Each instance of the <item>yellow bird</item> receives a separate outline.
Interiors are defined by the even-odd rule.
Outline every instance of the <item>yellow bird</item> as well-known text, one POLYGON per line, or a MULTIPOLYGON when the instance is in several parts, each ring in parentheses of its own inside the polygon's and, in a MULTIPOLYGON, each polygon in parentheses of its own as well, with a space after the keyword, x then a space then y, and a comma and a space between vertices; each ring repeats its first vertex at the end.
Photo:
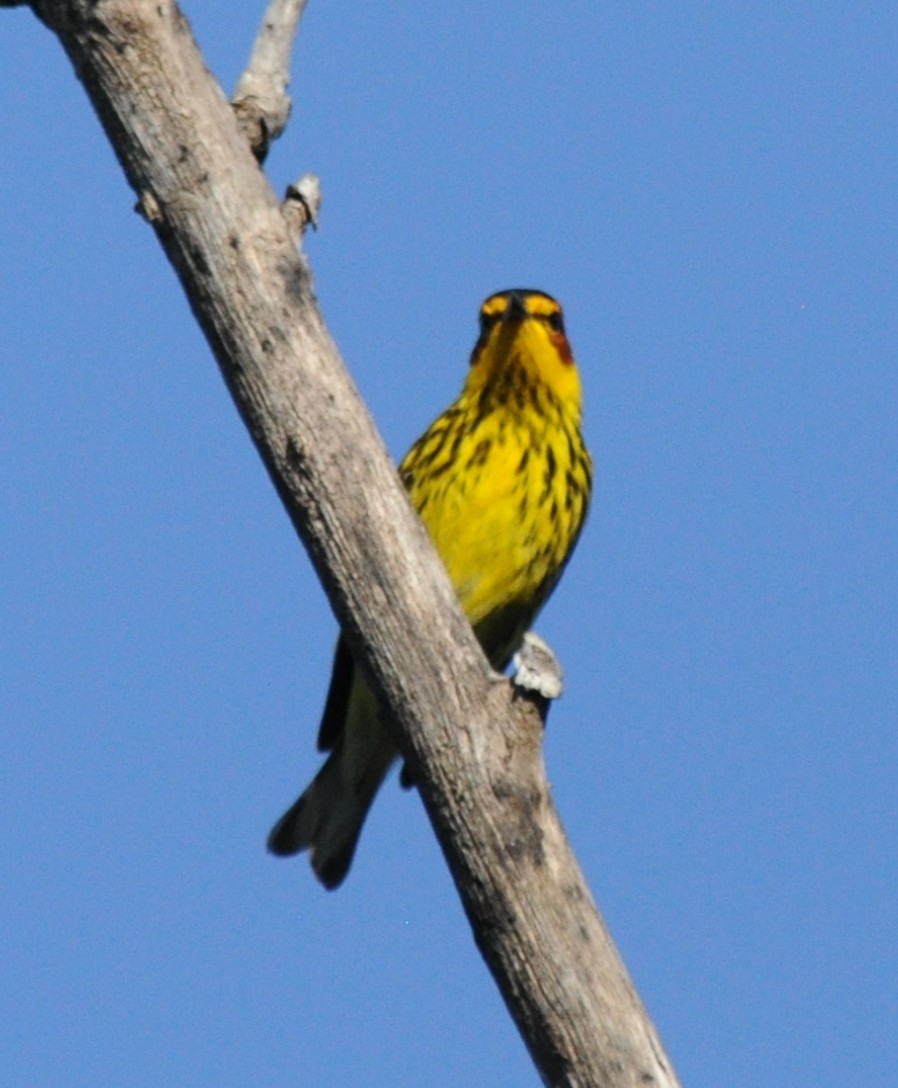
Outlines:
MULTIPOLYGON (((494 669, 504 670, 558 580, 582 530, 591 491, 592 462, 581 437, 581 385, 558 302, 541 291, 514 288, 490 296, 480 308, 480 334, 472 353, 469 374, 459 397, 414 444, 400 465, 400 476, 447 569, 463 609, 494 669)), ((314 872, 327 888, 336 888, 347 874, 367 812, 397 752, 375 699, 342 637, 337 644, 331 681, 318 737, 318 749, 330 754, 312 783, 270 831, 268 850, 284 857, 309 849, 314 872)))

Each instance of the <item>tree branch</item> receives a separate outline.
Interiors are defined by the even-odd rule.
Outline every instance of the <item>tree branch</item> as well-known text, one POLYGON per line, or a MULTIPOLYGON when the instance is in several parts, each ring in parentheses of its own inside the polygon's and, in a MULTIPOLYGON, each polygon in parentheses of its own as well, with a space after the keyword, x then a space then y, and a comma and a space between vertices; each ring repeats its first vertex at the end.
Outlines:
POLYGON ((305 231, 309 225, 317 230, 322 199, 320 180, 316 174, 307 173, 288 186, 282 208, 292 239, 299 246, 305 231))
POLYGON ((291 112, 292 102, 287 90, 290 80, 290 63, 293 46, 307 0, 271 0, 254 44, 248 66, 237 82, 232 103, 235 113, 255 155, 260 162, 264 161, 271 142, 279 137, 285 129, 291 112))
POLYGON ((491 672, 455 599, 449 580, 406 499, 373 424, 337 354, 317 307, 307 264, 298 252, 283 213, 248 147, 224 95, 206 70, 183 16, 169 0, 33 0, 32 7, 60 39, 89 95, 144 211, 175 270, 280 497, 307 548, 351 646, 387 709, 451 868, 476 939, 546 1084, 594 1088, 678 1083, 591 898, 552 804, 542 765, 540 720, 536 709, 491 672))

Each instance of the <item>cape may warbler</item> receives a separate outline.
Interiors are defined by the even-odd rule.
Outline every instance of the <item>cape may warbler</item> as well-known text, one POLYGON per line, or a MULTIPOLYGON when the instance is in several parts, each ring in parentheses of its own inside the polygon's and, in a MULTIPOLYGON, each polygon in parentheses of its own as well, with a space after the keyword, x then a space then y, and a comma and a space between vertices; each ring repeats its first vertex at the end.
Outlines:
MULTIPOLYGON (((578 538, 586 514, 591 485, 591 462, 581 437, 581 386, 558 302, 538 290, 513 289, 488 297, 480 309, 480 332, 462 394, 415 443, 400 465, 400 476, 449 573, 465 613, 494 668, 503 670, 558 580, 578 538)), ((315 779, 271 831, 267 845, 274 854, 289 855, 310 848, 313 869, 325 887, 337 887, 347 873, 368 808, 397 753, 380 716, 376 700, 356 668, 344 639, 339 640, 318 740, 318 749, 331 753, 315 779)))

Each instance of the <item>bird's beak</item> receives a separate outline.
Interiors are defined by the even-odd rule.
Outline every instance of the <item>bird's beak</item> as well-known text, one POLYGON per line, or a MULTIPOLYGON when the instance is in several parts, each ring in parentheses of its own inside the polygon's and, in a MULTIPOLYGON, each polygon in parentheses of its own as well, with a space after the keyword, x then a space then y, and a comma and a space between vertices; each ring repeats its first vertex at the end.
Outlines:
POLYGON ((507 322, 510 321, 518 322, 527 319, 528 313, 523 298, 516 292, 512 292, 509 296, 508 302, 502 319, 507 322))

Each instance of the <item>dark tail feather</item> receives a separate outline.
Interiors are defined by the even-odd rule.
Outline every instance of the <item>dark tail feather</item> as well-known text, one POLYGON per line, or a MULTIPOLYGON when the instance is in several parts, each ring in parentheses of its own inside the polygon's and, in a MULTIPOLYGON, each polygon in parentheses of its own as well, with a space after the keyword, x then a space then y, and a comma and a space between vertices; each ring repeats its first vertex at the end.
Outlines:
POLYGON ((387 735, 374 728, 361 746, 342 743, 331 754, 304 793, 273 827, 267 841, 269 852, 279 856, 290 856, 309 849, 314 872, 325 887, 333 890, 343 881, 349 869, 364 822, 375 795, 395 755, 395 751, 389 741, 376 743, 387 735))

